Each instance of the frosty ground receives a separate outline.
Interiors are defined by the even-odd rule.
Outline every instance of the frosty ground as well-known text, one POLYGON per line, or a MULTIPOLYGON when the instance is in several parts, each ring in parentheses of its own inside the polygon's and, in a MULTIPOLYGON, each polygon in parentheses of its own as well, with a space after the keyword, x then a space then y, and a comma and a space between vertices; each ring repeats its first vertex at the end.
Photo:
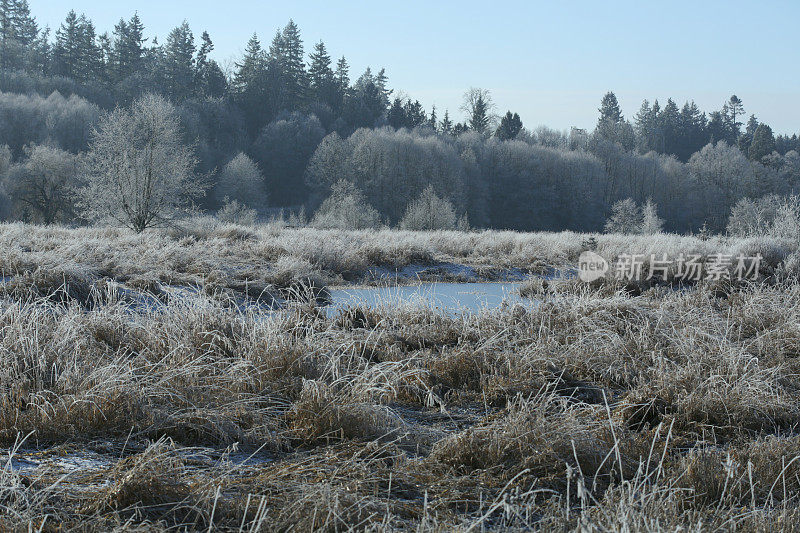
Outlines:
POLYGON ((7 529, 60 529, 385 530, 579 529, 651 531, 796 529, 800 521, 800 402, 800 292, 795 244, 783 240, 494 232, 340 232, 267 226, 244 228, 203 219, 185 227, 134 234, 121 230, 0 225, 3 279, 0 309, 0 436, 7 451, 0 479, 0 524, 7 529), (519 271, 531 277, 524 290, 538 305, 507 305, 477 313, 447 314, 423 306, 351 307, 331 316, 321 308, 326 286, 370 283, 407 268, 432 278, 466 272, 471 279, 494 279, 519 271), (749 284, 703 283, 678 288, 669 284, 584 284, 574 279, 541 280, 539 274, 572 267, 587 246, 608 257, 626 253, 762 254, 761 280, 749 284), (277 294, 287 307, 276 314, 236 303, 262 299, 277 294), (137 307, 125 290, 149 296, 159 305, 137 307), (173 287, 192 288, 180 297, 169 296, 173 287))

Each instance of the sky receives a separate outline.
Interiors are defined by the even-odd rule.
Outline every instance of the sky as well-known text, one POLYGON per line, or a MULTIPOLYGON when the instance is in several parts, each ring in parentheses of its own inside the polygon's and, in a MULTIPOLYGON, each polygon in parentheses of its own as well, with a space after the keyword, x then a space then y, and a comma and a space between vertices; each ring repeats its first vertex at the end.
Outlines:
POLYGON ((670 96, 680 105, 693 99, 703 111, 718 110, 732 93, 742 98, 747 116, 752 113, 779 133, 800 133, 800 48, 797 37, 800 4, 799 0, 735 1, 582 1, 444 1, 363 2, 335 1, 206 1, 142 0, 114 3, 104 0, 30 0, 31 10, 41 24, 57 29, 71 8, 93 20, 99 32, 112 31, 114 23, 138 11, 149 36, 157 35, 162 43, 170 29, 187 20, 197 37, 207 29, 216 47, 214 56, 225 68, 240 57, 250 36, 256 31, 265 46, 290 18, 299 25, 307 52, 322 39, 333 57, 347 56, 353 80, 369 65, 375 70, 385 66, 391 87, 401 95, 420 100, 429 112, 434 103, 440 116, 448 108, 452 118, 463 118, 460 106, 464 92, 472 86, 491 90, 498 115, 510 110, 518 112, 527 128, 545 125, 555 129, 594 128, 600 100, 606 91, 615 91, 626 117, 632 119, 644 99, 665 103, 670 96))

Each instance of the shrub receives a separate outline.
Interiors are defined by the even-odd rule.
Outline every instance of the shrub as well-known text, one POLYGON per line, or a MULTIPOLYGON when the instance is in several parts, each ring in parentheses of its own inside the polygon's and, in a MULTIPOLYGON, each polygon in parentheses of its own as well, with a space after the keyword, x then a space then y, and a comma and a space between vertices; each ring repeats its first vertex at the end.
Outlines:
POLYGON ((241 204, 236 200, 231 200, 226 197, 222 207, 217 213, 217 217, 220 221, 242 225, 254 225, 257 218, 257 212, 253 209, 248 208, 246 205, 241 204))

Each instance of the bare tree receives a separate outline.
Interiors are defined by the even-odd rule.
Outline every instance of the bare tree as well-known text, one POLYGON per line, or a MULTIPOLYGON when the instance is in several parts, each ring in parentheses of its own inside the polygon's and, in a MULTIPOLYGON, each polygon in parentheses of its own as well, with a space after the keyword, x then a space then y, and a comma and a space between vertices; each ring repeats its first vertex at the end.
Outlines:
POLYGON ((118 108, 104 116, 94 132, 88 156, 89 170, 81 201, 84 215, 90 220, 114 222, 129 227, 138 232, 174 219, 191 199, 201 195, 205 187, 192 175, 196 162, 192 148, 183 144, 177 115, 174 107, 160 96, 146 95, 133 103, 130 109, 118 108))

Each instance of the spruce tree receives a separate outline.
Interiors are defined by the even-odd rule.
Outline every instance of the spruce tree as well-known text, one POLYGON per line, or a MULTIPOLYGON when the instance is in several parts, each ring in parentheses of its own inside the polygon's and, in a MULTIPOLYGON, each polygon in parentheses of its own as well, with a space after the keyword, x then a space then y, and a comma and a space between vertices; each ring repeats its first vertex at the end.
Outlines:
POLYGON ((766 124, 762 123, 759 124, 754 133, 752 142, 749 148, 748 156, 751 160, 760 161, 763 157, 772 153, 775 149, 775 139, 771 128, 766 124))
POLYGON ((71 10, 64 21, 56 32, 56 37, 54 49, 54 69, 56 73, 63 76, 77 79, 79 72, 81 60, 81 29, 77 13, 73 10, 71 10))
POLYGON ((203 95, 213 97, 220 97, 225 93, 227 86, 227 80, 224 73, 215 60, 209 58, 210 53, 214 50, 214 45, 207 31, 204 31, 201 36, 201 46, 197 54, 196 64, 195 83, 198 92, 203 95))
POLYGON ((254 136, 267 121, 271 114, 270 97, 268 93, 269 85, 268 59, 256 34, 253 35, 248 42, 242 62, 236 63, 236 70, 233 80, 232 87, 234 95, 234 99, 243 110, 249 133, 254 136))
POLYGON ((620 123, 623 119, 617 98, 613 92, 607 92, 601 100, 601 107, 599 108, 600 116, 598 123, 598 126, 607 122, 614 124, 620 123))
POLYGON ((240 93, 244 93, 259 77, 265 66, 265 55, 257 35, 254 33, 249 40, 246 47, 244 56, 240 62, 235 64, 236 70, 233 80, 233 89, 240 93))
POLYGON ((195 48, 194 37, 188 24, 185 20, 181 25, 175 28, 169 33, 164 49, 164 68, 167 86, 166 91, 174 101, 182 101, 194 95, 195 85, 195 48))
POLYGON ((350 89, 349 66, 345 57, 343 56, 338 60, 334 76, 336 91, 336 96, 335 105, 332 106, 334 110, 341 113, 346 99, 349 93, 350 89))
POLYGON ((390 126, 396 129, 406 127, 406 116, 403 104, 400 98, 395 98, 387 114, 387 121, 390 126))
POLYGON ((350 85, 349 72, 349 66, 347 61, 344 56, 338 60, 335 74, 335 78, 339 89, 342 93, 346 92, 350 85))
POLYGON ((303 44, 298 26, 290 19, 279 38, 275 43, 278 47, 277 58, 284 78, 286 102, 291 109, 296 109, 304 102, 307 95, 307 74, 305 70, 303 44))
POLYGON ((522 122, 518 114, 508 111, 501 120, 500 124, 495 132, 495 136, 501 140, 514 140, 523 128, 522 122))
POLYGON ((439 125, 439 130, 444 134, 451 134, 453 130, 453 124, 449 116, 449 110, 446 110, 443 118, 439 125))
POLYGON ((315 45, 314 50, 309 56, 310 60, 308 76, 309 80, 309 86, 312 99, 324 103, 334 109, 338 102, 338 94, 337 83, 334 77, 334 73, 331 67, 331 59, 323 42, 321 41, 315 45))
POLYGON ((122 80, 140 70, 145 51, 144 26, 136 12, 128 22, 122 19, 115 25, 113 33, 114 37, 112 47, 112 59, 114 78, 118 81, 122 80))
POLYGON ((599 109, 600 115, 596 129, 597 135, 609 141, 618 143, 626 149, 632 149, 635 145, 635 135, 632 127, 624 118, 621 112, 617 98, 613 92, 607 92, 601 100, 601 106, 599 109))
POLYGON ((759 123, 755 115, 751 115, 746 126, 745 133, 741 135, 738 141, 738 146, 741 152, 746 155, 749 154, 749 150, 753 140, 756 131, 759 125, 759 123))
POLYGON ((430 117, 428 120, 428 124, 435 132, 437 129, 437 119, 436 106, 434 105, 433 104, 431 112, 430 117))
POLYGON ((637 138, 637 147, 640 153, 646 153, 653 149, 653 132, 654 126, 653 122, 652 109, 648 100, 646 98, 642 103, 639 110, 634 118, 634 127, 637 138))
POLYGON ((381 68, 381 69, 378 73, 374 78, 374 82, 376 86, 379 90, 382 96, 382 101, 385 108, 389 106, 389 98, 393 91, 393 90, 388 89, 388 76, 386 75, 385 68, 381 68))
POLYGON ((0 69, 15 69, 27 67, 30 49, 36 42, 39 37, 38 25, 31 15, 27 0, 0 0, 0 69))
POLYGON ((662 152, 671 155, 676 155, 678 150, 680 125, 680 120, 679 111, 677 105, 672 98, 668 98, 666 105, 659 116, 658 121, 663 133, 663 147, 662 152))

